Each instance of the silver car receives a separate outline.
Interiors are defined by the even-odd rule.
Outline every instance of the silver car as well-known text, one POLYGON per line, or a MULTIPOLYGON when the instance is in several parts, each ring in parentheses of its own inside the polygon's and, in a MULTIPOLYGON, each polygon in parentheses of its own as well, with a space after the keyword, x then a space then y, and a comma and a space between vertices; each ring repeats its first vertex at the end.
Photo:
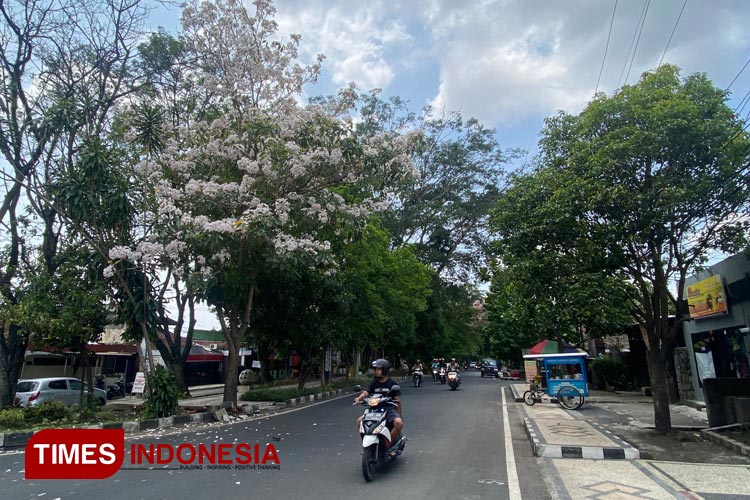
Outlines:
MULTIPOLYGON (((26 379, 18 381, 14 403, 17 406, 37 406, 45 402, 62 401, 67 407, 80 403, 81 387, 83 383, 84 398, 88 391, 88 385, 77 378, 56 377, 48 378, 26 379)), ((104 405, 107 401, 107 392, 101 389, 94 388, 93 396, 99 405, 104 405)))

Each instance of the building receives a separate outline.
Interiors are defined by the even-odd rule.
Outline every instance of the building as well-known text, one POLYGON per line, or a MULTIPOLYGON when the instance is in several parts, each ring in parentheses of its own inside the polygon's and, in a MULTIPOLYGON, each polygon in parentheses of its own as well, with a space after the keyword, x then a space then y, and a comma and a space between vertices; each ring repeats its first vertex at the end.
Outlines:
POLYGON ((750 385, 750 250, 726 259, 687 279, 685 287, 685 295, 689 304, 691 319, 683 324, 683 333, 690 363, 692 383, 696 400, 704 401, 702 381, 706 378, 733 378, 746 379, 750 385))

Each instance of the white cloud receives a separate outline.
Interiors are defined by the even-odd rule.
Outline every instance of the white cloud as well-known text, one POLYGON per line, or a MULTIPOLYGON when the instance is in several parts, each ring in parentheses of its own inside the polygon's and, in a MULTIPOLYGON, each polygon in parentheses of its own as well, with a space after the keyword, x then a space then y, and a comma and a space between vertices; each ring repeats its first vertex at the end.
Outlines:
MULTIPOLYGON (((437 108, 458 109, 492 124, 518 120, 535 113, 549 114, 559 109, 575 112, 580 110, 593 95, 603 55, 614 2, 567 1, 563 2, 488 0, 468 4, 433 0, 421 15, 431 28, 432 40, 440 65, 440 89, 431 102, 437 108)), ((707 72, 718 86, 727 85, 747 53, 749 32, 745 21, 750 13, 750 4, 738 1, 717 3, 689 3, 664 59, 683 68, 683 74, 699 71, 707 72)), ((668 2, 652 2, 627 81, 633 84, 641 73, 658 65, 683 0, 673 0, 668 2)), ((600 90, 610 92, 625 80, 630 65, 626 60, 643 4, 639 2, 619 2, 600 90)))
POLYGON ((394 68, 397 63, 389 59, 390 51, 395 48, 400 48, 410 43, 411 38, 404 23, 392 16, 393 12, 380 2, 372 2, 365 4, 346 2, 319 1, 305 4, 301 9, 291 4, 277 4, 279 26, 286 32, 300 32, 303 36, 303 48, 309 53, 323 53, 327 59, 325 65, 331 73, 332 82, 339 87, 354 81, 360 88, 387 88, 396 74, 394 68))
MULTIPOLYGON (((332 91, 352 81, 364 89, 379 87, 395 93, 404 91, 440 109, 460 110, 493 126, 519 123, 531 116, 548 115, 559 109, 577 113, 592 97, 602 61, 614 0, 567 0, 561 3, 544 0, 474 0, 468 3, 451 0, 349 2, 344 0, 289 1, 277 1, 278 21, 283 33, 301 32, 304 57, 311 60, 315 53, 326 54, 324 91, 332 91)), ((718 87, 726 86, 746 60, 750 41, 750 32, 745 21, 750 17, 750 3, 743 0, 718 0, 714 2, 689 2, 664 60, 682 67, 684 75, 697 71, 706 72, 718 87)), ((632 67, 626 60, 644 2, 619 2, 604 71, 599 89, 611 93, 619 84, 636 82, 642 72, 656 67, 662 55, 683 0, 663 0, 651 3, 632 67)), ((750 70, 732 89, 743 96, 750 84, 750 70)))

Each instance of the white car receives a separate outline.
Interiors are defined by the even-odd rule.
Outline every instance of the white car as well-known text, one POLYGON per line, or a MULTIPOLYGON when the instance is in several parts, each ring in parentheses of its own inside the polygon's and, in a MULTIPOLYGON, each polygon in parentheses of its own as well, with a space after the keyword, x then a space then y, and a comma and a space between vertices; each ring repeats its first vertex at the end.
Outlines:
MULTIPOLYGON (((81 387, 83 383, 84 399, 88 391, 88 385, 77 378, 57 377, 18 380, 14 405, 23 407, 28 406, 37 406, 45 402, 62 401, 67 407, 80 403, 81 387)), ((103 406, 107 401, 107 392, 101 389, 94 388, 93 396, 98 404, 103 406)))

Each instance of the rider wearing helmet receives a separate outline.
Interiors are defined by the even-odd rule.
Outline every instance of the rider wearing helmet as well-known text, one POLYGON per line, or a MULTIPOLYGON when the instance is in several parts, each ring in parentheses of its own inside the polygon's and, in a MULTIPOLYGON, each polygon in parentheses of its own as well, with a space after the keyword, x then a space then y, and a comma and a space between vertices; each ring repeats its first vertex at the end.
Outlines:
MULTIPOLYGON (((448 366, 447 370, 450 371, 455 371, 458 375, 460 371, 460 369, 459 365, 457 362, 455 358, 451 358, 450 363, 448 366)), ((461 384, 461 378, 459 374, 458 377, 458 383, 461 384)))
MULTIPOLYGON (((355 404, 360 402, 360 400, 372 394, 380 393, 384 396, 388 394, 392 386, 396 385, 395 381, 388 376, 390 369, 390 363, 384 359, 376 359, 371 365, 374 371, 374 378, 367 390, 362 391, 354 400, 355 404)), ((393 392, 389 395, 397 404, 397 408, 388 407, 386 421, 388 426, 392 427, 391 438, 391 443, 394 444, 398 441, 403 425, 403 421, 401 415, 401 408, 400 393, 393 392)), ((362 417, 358 418, 358 427, 359 425, 362 417)), ((395 455, 394 450, 390 453, 395 455)))
POLYGON ((417 370, 423 371, 424 368, 420 360, 418 358, 412 368, 412 371, 417 370))

